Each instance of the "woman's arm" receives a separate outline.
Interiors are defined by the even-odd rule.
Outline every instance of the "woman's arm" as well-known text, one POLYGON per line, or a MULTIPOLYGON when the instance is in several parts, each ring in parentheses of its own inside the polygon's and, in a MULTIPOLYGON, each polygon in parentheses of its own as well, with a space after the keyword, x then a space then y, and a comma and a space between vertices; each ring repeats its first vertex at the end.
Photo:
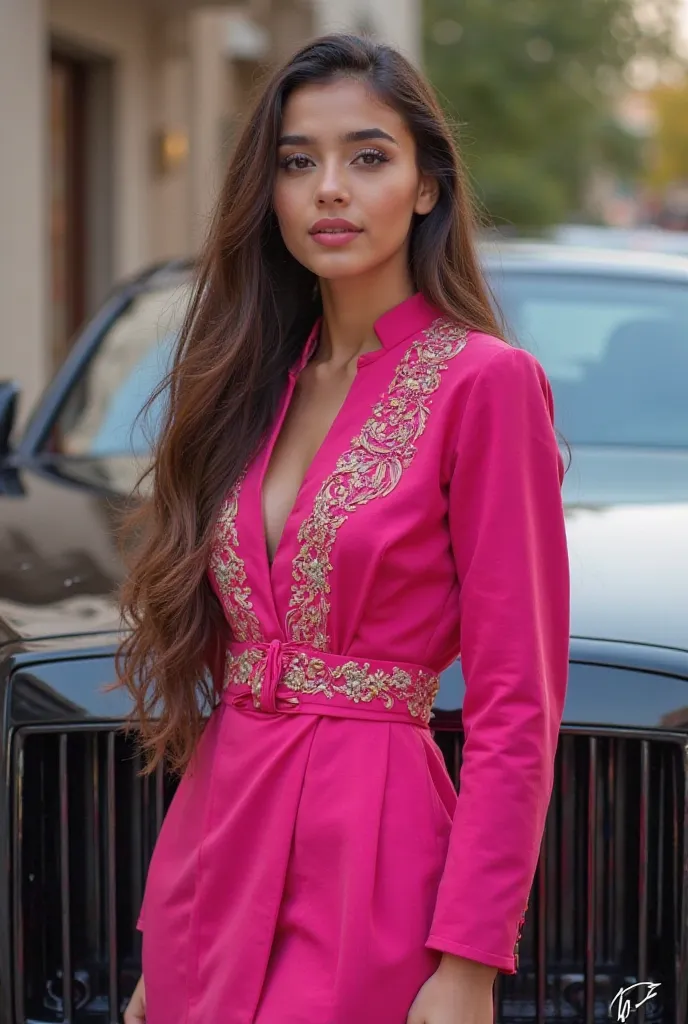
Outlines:
POLYGON ((460 586, 462 668, 466 685, 463 713, 465 740, 458 800, 446 863, 427 946, 513 974, 518 963, 515 953, 538 858, 553 781, 553 767, 565 696, 569 650, 569 570, 561 491, 563 464, 553 427, 553 403, 550 385, 540 364, 523 349, 500 349, 476 377, 463 411, 450 490, 450 529, 460 586))

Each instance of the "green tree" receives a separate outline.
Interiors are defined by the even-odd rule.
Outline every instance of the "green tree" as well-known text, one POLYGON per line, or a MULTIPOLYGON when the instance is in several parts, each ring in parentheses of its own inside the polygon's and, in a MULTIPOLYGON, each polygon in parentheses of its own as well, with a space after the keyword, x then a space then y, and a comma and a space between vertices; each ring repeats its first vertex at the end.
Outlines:
POLYGON ((615 104, 624 90, 629 66, 642 57, 657 64, 668 60, 673 51, 679 0, 488 0, 424 0, 425 66, 451 119, 457 126, 460 143, 479 197, 490 219, 496 224, 535 228, 558 221, 578 211, 591 169, 608 166, 629 174, 637 171, 639 154, 633 140, 614 119, 615 104))

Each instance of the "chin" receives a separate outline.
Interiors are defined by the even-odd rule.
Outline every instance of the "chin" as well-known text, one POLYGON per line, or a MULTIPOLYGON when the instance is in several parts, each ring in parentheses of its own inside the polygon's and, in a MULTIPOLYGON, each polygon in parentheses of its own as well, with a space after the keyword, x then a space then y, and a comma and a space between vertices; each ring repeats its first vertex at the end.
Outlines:
POLYGON ((345 280, 360 277, 369 272, 371 268, 367 267, 353 267, 339 268, 336 269, 332 268, 326 269, 320 268, 314 271, 320 280, 335 282, 339 280, 345 280))
POLYGON ((325 258, 308 261, 305 265, 319 278, 323 280, 334 281, 362 276, 375 270, 381 261, 374 261, 357 259, 348 254, 339 253, 325 258))

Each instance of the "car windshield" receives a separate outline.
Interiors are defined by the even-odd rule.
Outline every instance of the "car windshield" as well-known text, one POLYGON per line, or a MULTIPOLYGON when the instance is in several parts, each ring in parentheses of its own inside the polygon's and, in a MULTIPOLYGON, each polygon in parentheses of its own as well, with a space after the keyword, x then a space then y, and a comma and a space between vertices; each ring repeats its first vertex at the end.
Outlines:
MULTIPOLYGON (((489 276, 512 337, 541 361, 553 385, 558 428, 570 444, 688 448, 688 287, 659 280, 500 269, 489 276)), ((61 412, 53 438, 53 451, 91 457, 147 453, 163 412, 164 395, 157 399, 146 416, 139 415, 145 402, 166 371, 189 296, 189 285, 177 285, 140 294, 110 329, 61 412)))
POLYGON ((491 281, 512 336, 540 360, 553 386, 557 425, 569 444, 675 448, 688 448, 688 289, 685 283, 565 273, 557 274, 501 270, 491 281))

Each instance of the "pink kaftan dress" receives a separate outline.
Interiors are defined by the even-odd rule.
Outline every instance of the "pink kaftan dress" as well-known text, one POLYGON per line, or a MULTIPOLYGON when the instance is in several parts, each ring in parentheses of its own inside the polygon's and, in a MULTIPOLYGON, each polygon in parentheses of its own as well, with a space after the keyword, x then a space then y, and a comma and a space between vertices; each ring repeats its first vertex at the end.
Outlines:
POLYGON ((292 373, 270 440, 227 496, 217 521, 209 575, 232 630, 221 698, 169 809, 151 862, 141 918, 148 1024, 402 1024, 419 989, 447 950, 511 973, 544 827, 567 676, 569 632, 569 577, 561 493, 563 465, 553 429, 551 388, 539 363, 530 354, 446 320, 418 293, 383 315, 374 326, 382 347, 360 357, 351 390, 305 477, 270 567, 261 512, 261 483, 299 374, 318 340, 316 324, 292 373), (466 738, 458 799, 428 725, 439 675, 460 653, 466 686, 463 719, 466 738))

